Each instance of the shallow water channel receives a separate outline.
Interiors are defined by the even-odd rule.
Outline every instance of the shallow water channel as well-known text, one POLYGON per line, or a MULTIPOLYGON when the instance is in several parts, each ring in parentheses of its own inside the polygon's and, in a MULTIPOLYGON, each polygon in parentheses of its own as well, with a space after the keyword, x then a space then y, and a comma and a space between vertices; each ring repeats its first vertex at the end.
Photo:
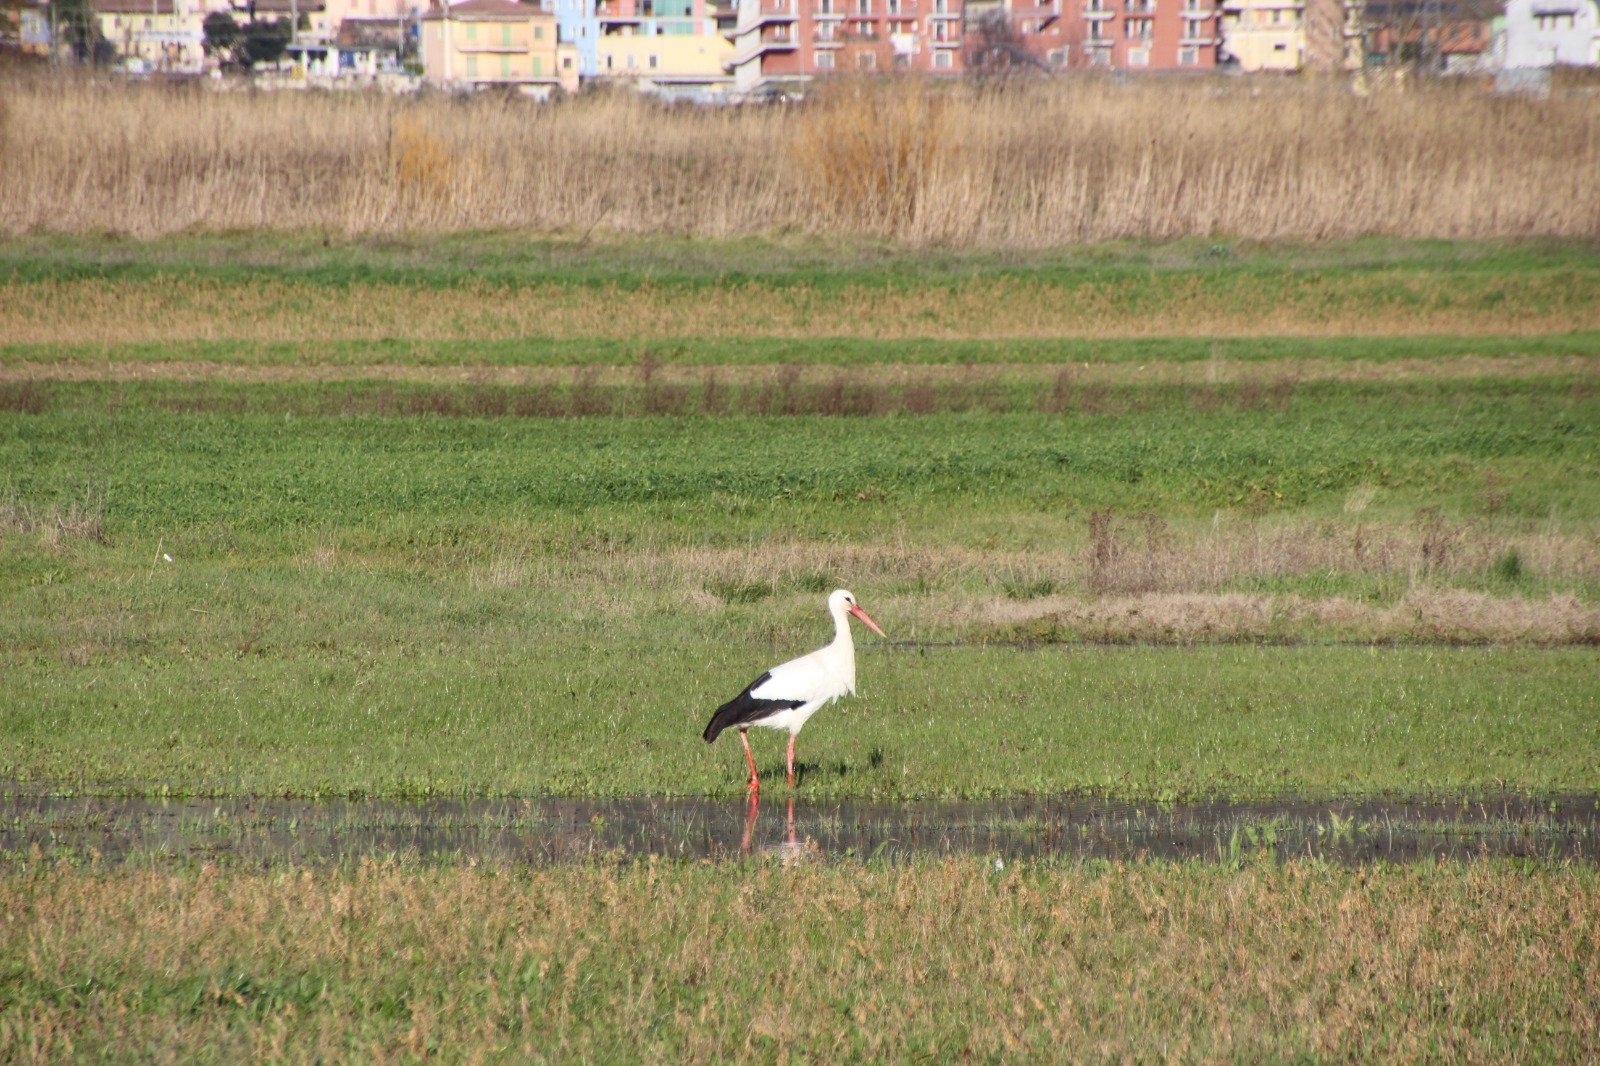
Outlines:
POLYGON ((438 799, 422 801, 59 797, 40 790, 0 786, 0 861, 19 861, 33 855, 126 863, 216 860, 254 865, 331 865, 373 857, 428 862, 563 863, 615 857, 839 859, 906 859, 960 854, 1013 859, 1190 859, 1232 861, 1262 852, 1281 859, 1312 856, 1346 863, 1503 857, 1600 862, 1600 796, 1305 800, 1168 804, 1029 797, 967 801, 818 801, 772 797, 756 805, 741 799, 438 799))

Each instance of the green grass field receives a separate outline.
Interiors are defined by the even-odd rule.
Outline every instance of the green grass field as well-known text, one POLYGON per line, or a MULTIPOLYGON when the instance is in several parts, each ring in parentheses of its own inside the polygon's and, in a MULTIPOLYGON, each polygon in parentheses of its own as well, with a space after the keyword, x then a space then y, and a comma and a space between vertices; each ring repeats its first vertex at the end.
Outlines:
MULTIPOLYGON (((964 341, 751 337, 644 356, 620 341, 365 339, 339 349, 193 337, 0 348, 0 469, 6 470, 0 699, 17 710, 0 727, 0 775, 92 788, 370 792, 726 793, 739 787, 736 753, 699 744, 700 720, 762 667, 823 640, 822 594, 849 584, 891 630, 892 646, 864 642, 861 699, 829 710, 804 737, 805 789, 835 794, 915 795, 1092 790, 1170 795, 1284 789, 1325 793, 1509 787, 1528 790, 1590 788, 1600 776, 1593 644, 1600 640, 1600 433, 1593 334, 1126 340, 1004 341, 1029 312, 1009 297, 964 341), (424 369, 467 357, 465 377, 382 379, 377 366, 424 369), (544 378, 483 382, 471 370, 520 362, 544 378), (229 379, 227 365, 267 367, 272 375, 229 379)), ((1357 244, 1336 250, 1107 247, 1019 264, 961 255, 914 262, 858 247, 795 260, 783 246, 728 248, 726 260, 672 242, 583 251, 477 238, 426 248, 212 242, 9 244, 10 285, 107 283, 147 295, 195 278, 239 295, 286 278, 331 294, 369 282, 471 293, 486 262, 536 300, 597 285, 627 294, 721 292, 733 272, 778 294, 887 285, 913 297, 972 284, 1072 286, 1130 276, 1169 293, 1200 281, 1238 293, 1264 278, 1285 291, 1345 285, 1337 314, 1382 313, 1351 286, 1404 268, 1435 294, 1545 280, 1580 320, 1591 308, 1568 287, 1594 268, 1584 248, 1357 244)))
MULTIPOLYGON (((890 636, 858 635, 860 696, 820 712, 799 739, 800 795, 828 799, 1079 793, 1156 801, 1217 796, 1595 792, 1600 783, 1600 262, 1589 245, 1365 242, 1331 246, 1119 245, 1024 257, 758 242, 541 243, 504 235, 362 243, 248 236, 166 240, 12 239, 0 257, 0 780, 71 793, 418 797, 424 795, 741 795, 745 768, 736 741, 700 742, 710 711, 764 668, 826 640, 825 593, 849 585, 890 636)), ((0 878, 0 1059, 476 1058, 597 1059, 1585 1059, 1599 1054, 1600 939, 1592 868, 1533 861, 1337 869, 1317 862, 1123 865, 607 862, 550 870, 366 861, 319 871, 10 853, 0 878)), ((781 735, 754 734, 769 803, 785 796, 781 735)))

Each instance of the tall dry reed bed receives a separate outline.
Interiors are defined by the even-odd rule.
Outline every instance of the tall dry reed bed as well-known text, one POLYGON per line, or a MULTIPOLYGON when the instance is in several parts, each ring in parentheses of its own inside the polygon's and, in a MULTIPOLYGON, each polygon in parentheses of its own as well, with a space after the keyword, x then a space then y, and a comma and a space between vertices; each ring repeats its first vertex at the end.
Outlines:
POLYGON ((400 99, 374 94, 218 92, 89 80, 11 79, 0 90, 0 232, 107 230, 146 236, 192 229, 318 229, 349 234, 506 227, 555 232, 681 233, 712 237, 786 230, 1020 247, 1123 237, 1331 238, 1375 234, 1417 237, 1600 236, 1600 104, 1581 97, 1498 99, 1466 86, 1358 95, 1336 84, 1185 79, 1119 84, 1092 79, 1042 80, 997 89, 909 81, 836 84, 799 107, 668 108, 622 93, 594 94, 548 106, 501 97, 400 99))

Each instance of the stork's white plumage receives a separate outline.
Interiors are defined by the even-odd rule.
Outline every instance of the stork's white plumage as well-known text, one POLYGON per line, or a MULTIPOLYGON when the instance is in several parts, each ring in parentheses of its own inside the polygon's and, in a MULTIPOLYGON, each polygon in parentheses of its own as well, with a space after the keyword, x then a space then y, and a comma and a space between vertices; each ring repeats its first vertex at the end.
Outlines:
POLYGON ((749 792, 759 792, 759 780, 746 733, 751 726, 788 730, 790 734, 787 753, 788 781, 793 786, 795 738, 810 717, 824 705, 842 696, 856 692, 855 651, 848 617, 853 614, 881 636, 883 632, 858 604, 850 592, 840 588, 828 596, 828 607, 835 624, 835 637, 827 646, 764 672, 736 697, 719 707, 704 731, 704 740, 712 743, 724 729, 738 727, 750 770, 749 792))

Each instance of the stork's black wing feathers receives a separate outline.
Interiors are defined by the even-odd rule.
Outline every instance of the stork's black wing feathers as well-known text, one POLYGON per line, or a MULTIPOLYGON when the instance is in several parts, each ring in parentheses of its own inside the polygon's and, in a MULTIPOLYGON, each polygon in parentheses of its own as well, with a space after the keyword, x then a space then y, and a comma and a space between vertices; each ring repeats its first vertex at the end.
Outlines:
POLYGON ((722 731, 727 728, 752 724, 773 714, 802 706, 805 701, 790 699, 763 699, 754 697, 750 694, 769 680, 772 674, 769 670, 757 678, 741 693, 717 709, 703 733, 706 742, 713 742, 722 731))

